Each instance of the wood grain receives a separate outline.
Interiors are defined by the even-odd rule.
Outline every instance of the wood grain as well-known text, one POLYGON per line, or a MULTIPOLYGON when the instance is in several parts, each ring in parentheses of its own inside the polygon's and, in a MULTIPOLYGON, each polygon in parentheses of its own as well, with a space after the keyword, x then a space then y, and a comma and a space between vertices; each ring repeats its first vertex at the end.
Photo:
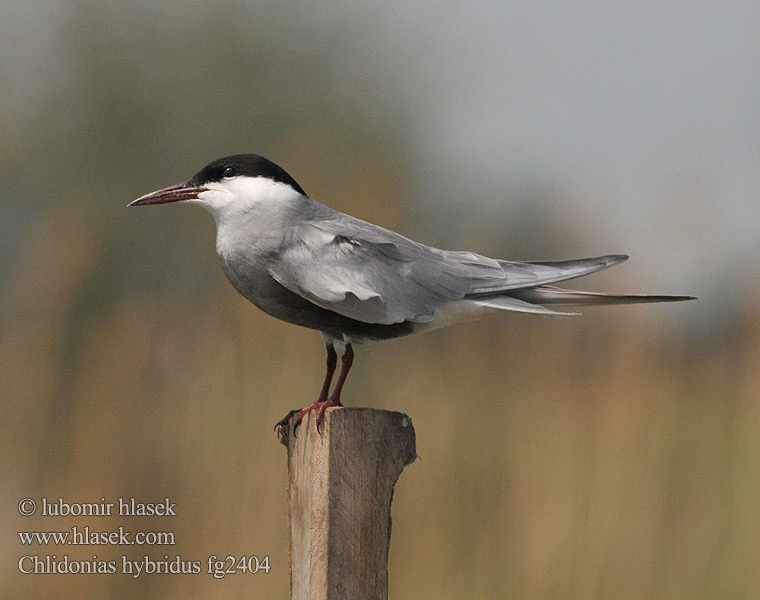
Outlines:
POLYGON ((317 433, 312 415, 307 415, 294 437, 291 428, 287 437, 289 482, 291 600, 387 599, 388 586, 387 566, 391 531, 390 511, 394 485, 404 467, 416 458, 415 433, 409 417, 403 413, 361 408, 337 408, 326 411, 321 434, 317 433))

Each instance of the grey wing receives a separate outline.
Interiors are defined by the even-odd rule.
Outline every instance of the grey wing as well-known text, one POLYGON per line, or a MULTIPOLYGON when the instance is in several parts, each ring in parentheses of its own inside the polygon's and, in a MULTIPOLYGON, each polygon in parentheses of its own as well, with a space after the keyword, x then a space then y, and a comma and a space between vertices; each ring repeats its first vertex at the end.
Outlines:
POLYGON ((548 284, 580 277, 615 265, 628 259, 628 255, 607 255, 599 257, 553 261, 527 262, 497 261, 503 271, 503 277, 501 281, 488 280, 475 282, 468 296, 486 295, 548 284))
POLYGON ((317 305, 347 317, 367 323, 392 324, 407 321, 422 323, 432 321, 438 306, 447 301, 461 299, 470 288, 470 269, 443 253, 384 229, 347 216, 336 219, 301 223, 294 227, 283 251, 273 258, 268 268, 270 275, 283 286, 317 305))
MULTIPOLYGON (((368 323, 391 324, 407 321, 423 323, 433 320, 437 308, 444 303, 467 298, 486 300, 512 290, 550 283, 584 275, 620 262, 625 256, 613 256, 569 261, 522 263, 495 260, 469 252, 452 252, 429 247, 388 230, 345 215, 335 218, 301 223, 293 227, 281 252, 272 257, 268 270, 271 276, 283 286, 321 307, 353 319, 368 323)), ((499 307, 515 310, 521 309, 506 305, 499 307)))

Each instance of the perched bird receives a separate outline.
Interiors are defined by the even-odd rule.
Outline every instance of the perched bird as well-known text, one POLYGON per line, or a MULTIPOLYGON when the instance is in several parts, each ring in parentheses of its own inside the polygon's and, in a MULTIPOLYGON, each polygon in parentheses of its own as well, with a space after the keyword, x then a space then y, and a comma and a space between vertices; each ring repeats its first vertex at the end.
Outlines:
POLYGON ((309 411, 315 410, 318 430, 326 408, 341 405, 341 393, 354 358, 353 345, 419 333, 502 310, 553 316, 577 314, 555 311, 548 307, 689 300, 691 296, 607 294, 563 289, 550 285, 610 267, 628 259, 623 254, 573 260, 526 262, 501 261, 465 251, 449 251, 426 246, 394 232, 334 210, 309 197, 294 179, 277 164, 255 154, 238 154, 212 161, 184 183, 157 190, 132 202, 129 206, 182 202, 200 204, 212 214, 217 226, 216 249, 226 276, 239 293, 266 313, 285 321, 321 331, 327 350, 327 367, 323 386, 316 401, 301 409, 292 410, 278 425, 280 432, 296 414, 296 427, 309 411), (330 387, 337 363, 336 344, 344 347, 341 372, 331 394, 330 387))

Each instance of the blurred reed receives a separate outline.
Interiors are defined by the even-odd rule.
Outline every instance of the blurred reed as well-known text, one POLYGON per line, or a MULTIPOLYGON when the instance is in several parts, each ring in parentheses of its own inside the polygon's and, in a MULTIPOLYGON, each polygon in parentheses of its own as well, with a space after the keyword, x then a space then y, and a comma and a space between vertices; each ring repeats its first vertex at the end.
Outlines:
MULTIPOLYGON (((252 7, 256 20, 237 2, 185 10, 81 2, 52 28, 47 67, 59 77, 38 77, 18 89, 36 92, 3 106, 0 182, 7 196, 0 242, 0 453, 3 457, 1 595, 6 598, 287 597, 286 456, 271 427, 289 409, 312 400, 322 380, 323 352, 319 335, 271 320, 234 294, 213 256, 213 225, 207 215, 182 207, 127 212, 125 203, 148 190, 178 181, 207 160, 228 152, 255 151, 278 160, 319 200, 405 233, 444 237, 411 203, 427 187, 408 161, 414 113, 402 111, 404 94, 376 64, 355 64, 348 79, 337 76, 333 65, 342 58, 339 30, 310 29, 293 2, 252 7), (65 530, 82 520, 21 518, 14 506, 24 496, 86 502, 132 496, 151 502, 171 497, 179 517, 129 520, 104 517, 84 523, 98 529, 169 530, 176 534, 176 547, 22 548, 13 531, 65 530), (202 561, 210 555, 270 554, 271 574, 248 577, 21 575, 15 561, 26 552, 106 559, 170 556, 202 561)), ((587 316, 557 321, 517 314, 360 349, 344 401, 405 411, 414 419, 421 459, 405 471, 396 489, 390 579, 392 598, 751 598, 760 587, 760 363, 760 321, 753 284, 733 292, 736 311, 719 321, 692 305, 588 309, 587 316), (695 317, 667 326, 680 311, 691 311, 695 317)), ((465 223, 448 237, 480 251, 510 258, 559 258, 592 250, 602 229, 591 214, 558 221, 544 203, 511 229, 491 215, 465 223)), ((16 77, 32 64, 8 60, 16 77)), ((742 280, 757 281, 756 261, 742 280)))

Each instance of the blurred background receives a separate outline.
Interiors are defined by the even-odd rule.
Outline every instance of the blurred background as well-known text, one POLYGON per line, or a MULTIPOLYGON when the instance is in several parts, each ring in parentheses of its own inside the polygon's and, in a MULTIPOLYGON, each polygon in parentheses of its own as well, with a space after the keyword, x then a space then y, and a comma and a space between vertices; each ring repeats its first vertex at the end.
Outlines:
POLYGON ((389 573, 391 598, 712 598, 756 598, 760 593, 760 217, 760 9, 750 0, 717 3, 495 2, 203 2, 5 1, 0 22, 0 391, 2 554, 0 593, 4 598, 288 598, 286 453, 271 429, 287 410, 314 400, 323 377, 324 352, 319 334, 272 320, 235 294, 217 265, 212 218, 196 206, 125 208, 129 200, 186 179, 213 158, 254 151, 282 165, 317 200, 434 245, 517 260, 555 259, 625 252, 633 258, 624 265, 582 281, 588 290, 699 294, 697 303, 586 309, 584 317, 556 320, 517 314, 361 348, 344 396, 346 403, 406 411, 414 420, 421 459, 405 469, 396 488, 389 573), (270 555, 271 573, 214 579, 207 575, 20 575, 17 559, 24 554, 107 560, 205 559, 210 555, 270 555), (149 519, 20 517, 16 504, 25 497, 84 502, 129 498, 176 501, 178 517, 149 519), (175 547, 23 547, 17 531, 64 531, 74 524, 97 530, 174 531, 175 547))

